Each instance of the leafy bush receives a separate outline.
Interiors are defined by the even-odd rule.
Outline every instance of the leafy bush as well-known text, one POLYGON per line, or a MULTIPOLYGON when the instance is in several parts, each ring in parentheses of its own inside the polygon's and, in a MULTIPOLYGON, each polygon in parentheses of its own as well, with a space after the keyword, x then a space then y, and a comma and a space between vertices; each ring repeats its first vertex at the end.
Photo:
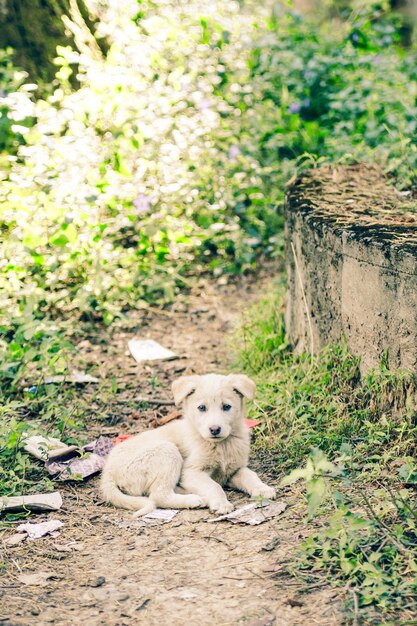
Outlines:
POLYGON ((171 301, 177 287, 187 284, 187 276, 208 270, 216 274, 253 267, 256 253, 276 231, 274 211, 261 177, 262 168, 247 149, 240 105, 243 95, 250 88, 244 43, 253 28, 248 14, 240 13, 238 5, 206 7, 203 16, 193 3, 176 5, 162 1, 142 3, 139 17, 136 2, 111 4, 102 26, 114 43, 106 59, 92 59, 65 48, 59 48, 57 79, 61 82, 50 98, 34 103, 35 125, 25 135, 25 145, 19 149, 19 162, 14 162, 11 176, 2 184, 1 201, 8 263, 0 277, 8 310, 17 313, 30 297, 37 308, 54 316, 83 315, 109 323, 123 309, 144 301, 171 301), (80 88, 73 92, 68 81, 76 62, 80 88))
POLYGON ((252 79, 255 93, 262 95, 255 107, 255 115, 263 118, 266 131, 260 142, 262 157, 273 166, 283 160, 291 163, 308 155, 315 159, 333 162, 351 160, 379 162, 386 171, 396 174, 403 186, 416 183, 417 170, 417 87, 416 54, 414 48, 405 52, 398 47, 400 36, 398 17, 387 12, 376 2, 354 11, 344 21, 336 18, 318 22, 276 5, 269 26, 271 32, 260 39, 252 60, 252 79))

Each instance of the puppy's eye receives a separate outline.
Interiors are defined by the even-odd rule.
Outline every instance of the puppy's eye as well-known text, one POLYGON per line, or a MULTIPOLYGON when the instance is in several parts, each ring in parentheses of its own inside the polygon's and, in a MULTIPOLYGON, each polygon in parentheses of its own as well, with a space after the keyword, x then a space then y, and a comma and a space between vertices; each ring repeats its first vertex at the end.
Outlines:
POLYGON ((200 405, 197 407, 200 412, 206 412, 207 410, 207 409, 206 405, 200 405))
POLYGON ((222 410, 226 412, 230 411, 232 407, 231 406, 230 404, 223 404, 222 406, 222 410))

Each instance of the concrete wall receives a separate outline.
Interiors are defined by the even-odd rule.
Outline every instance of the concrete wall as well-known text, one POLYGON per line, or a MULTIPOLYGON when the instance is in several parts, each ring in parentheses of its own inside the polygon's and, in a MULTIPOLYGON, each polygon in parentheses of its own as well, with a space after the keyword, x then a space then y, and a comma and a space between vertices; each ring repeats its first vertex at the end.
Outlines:
MULTIPOLYGON (((286 229, 288 285, 286 307, 286 328, 295 351, 316 351, 331 342, 336 342, 345 334, 350 351, 361 358, 361 370, 365 371, 378 366, 383 355, 387 350, 389 367, 393 369, 406 369, 417 373, 417 229, 414 245, 409 236, 395 237, 395 229, 380 228, 377 223, 363 226, 359 215, 356 222, 341 227, 337 215, 320 215, 320 196, 326 191, 324 186, 311 185, 311 194, 307 193, 313 177, 299 180, 290 188, 286 202, 286 229)), ((403 236, 405 226, 400 224, 398 234, 403 236)))

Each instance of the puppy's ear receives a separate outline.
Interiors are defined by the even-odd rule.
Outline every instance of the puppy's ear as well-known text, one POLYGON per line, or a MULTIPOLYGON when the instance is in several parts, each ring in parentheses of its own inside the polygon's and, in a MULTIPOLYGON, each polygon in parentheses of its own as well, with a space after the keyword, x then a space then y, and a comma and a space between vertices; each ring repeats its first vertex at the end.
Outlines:
POLYGON ((228 376, 228 377, 232 386, 235 391, 249 400, 253 400, 256 390, 256 386, 254 382, 247 376, 243 374, 232 374, 228 376))
POLYGON ((184 376, 179 378, 172 383, 172 391, 174 398, 175 404, 178 405, 188 396, 192 394, 195 390, 198 382, 199 376, 195 375, 190 376, 184 376))

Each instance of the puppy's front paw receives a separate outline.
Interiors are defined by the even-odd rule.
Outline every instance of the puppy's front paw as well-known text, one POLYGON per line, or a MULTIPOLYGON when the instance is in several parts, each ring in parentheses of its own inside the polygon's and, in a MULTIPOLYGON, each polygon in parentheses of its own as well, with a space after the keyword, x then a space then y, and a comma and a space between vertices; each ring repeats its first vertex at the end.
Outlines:
POLYGON ((223 501, 217 501, 210 503, 210 511, 219 515, 230 513, 234 510, 234 505, 227 500, 223 501))
POLYGON ((197 495, 192 494, 188 494, 190 495, 187 495, 187 504, 189 508, 198 508, 205 507, 208 505, 207 504, 203 498, 197 495))
POLYGON ((259 497, 269 499, 275 499, 276 497, 276 492, 274 488, 269 486, 265 484, 263 484, 260 488, 256 489, 252 494, 253 497, 259 497))

